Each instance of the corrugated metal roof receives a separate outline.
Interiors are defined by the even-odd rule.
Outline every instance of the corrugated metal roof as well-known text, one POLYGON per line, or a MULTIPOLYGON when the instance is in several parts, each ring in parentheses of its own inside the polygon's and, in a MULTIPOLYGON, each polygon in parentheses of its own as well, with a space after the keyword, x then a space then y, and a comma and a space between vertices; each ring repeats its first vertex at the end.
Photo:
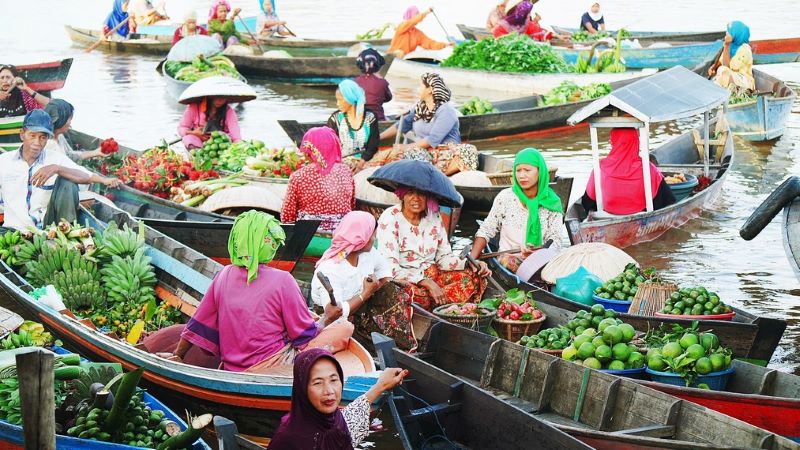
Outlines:
POLYGON ((722 105, 727 101, 729 94, 728 90, 681 66, 677 66, 623 87, 575 112, 567 121, 571 126, 579 123, 609 106, 614 107, 644 122, 663 122, 693 116, 722 105))

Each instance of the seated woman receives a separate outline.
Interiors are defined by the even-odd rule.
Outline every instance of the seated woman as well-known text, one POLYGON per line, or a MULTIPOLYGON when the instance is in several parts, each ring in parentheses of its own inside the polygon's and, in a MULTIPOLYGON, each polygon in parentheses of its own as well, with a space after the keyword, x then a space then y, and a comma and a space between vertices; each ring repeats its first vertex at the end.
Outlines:
POLYGON ((225 97, 206 97, 201 101, 189 104, 186 108, 178 127, 178 132, 186 149, 189 150, 202 147, 204 142, 210 138, 210 134, 214 131, 218 131, 226 133, 234 143, 241 140, 240 129, 235 111, 229 106, 225 97))
POLYGON ((241 10, 239 7, 234 10, 229 18, 230 6, 227 0, 216 0, 212 5, 209 13, 208 28, 208 34, 218 40, 224 48, 237 44, 246 42, 236 29, 234 20, 241 10))
POLYGON ((391 101, 393 96, 387 80, 380 76, 379 72, 385 64, 385 59, 381 54, 372 48, 368 48, 360 53, 356 60, 356 64, 363 74, 353 80, 364 90, 366 100, 365 103, 365 108, 373 112, 378 120, 385 120, 385 113, 383 108, 383 104, 391 101))
POLYGON ((501 20, 505 18, 505 14, 506 6, 509 0, 503 0, 495 6, 492 10, 488 16, 486 26, 486 30, 493 34, 495 28, 497 27, 501 20))
MULTIPOLYGON (((478 152, 475 146, 461 143, 458 112, 450 102, 451 92, 439 75, 434 73, 427 73, 421 76, 420 91, 420 99, 414 107, 404 114, 401 133, 413 130, 416 141, 410 144, 398 144, 390 151, 379 152, 372 163, 378 164, 398 159, 415 159, 431 162, 448 176, 463 171, 478 170, 478 152)), ((380 138, 384 139, 396 136, 398 125, 394 125, 381 134, 380 138)))
POLYGON ((182 39, 189 36, 204 35, 208 35, 206 29, 197 24, 197 15, 194 10, 190 10, 185 14, 183 25, 176 29, 173 36, 172 45, 174 45, 182 39))
MULTIPOLYGON (((267 266, 286 237, 279 221, 268 214, 252 210, 239 215, 234 223, 228 241, 231 263, 216 275, 196 311, 181 333, 181 338, 174 352, 175 357, 182 359, 193 345, 219 357, 225 370, 241 372, 245 370, 255 372, 280 365, 292 364, 297 353, 311 348, 328 347, 335 351, 344 349, 352 333, 352 325, 342 321, 328 327, 338 316, 332 307, 326 308, 326 314, 318 321, 314 320, 295 280, 289 273, 267 266)), ((145 345, 150 351, 154 351, 146 340, 145 345)))
POLYGON ((527 35, 533 39, 539 41, 545 41, 552 38, 552 32, 543 29, 539 24, 540 17, 537 15, 537 20, 531 20, 530 15, 534 4, 529 0, 510 0, 506 5, 504 18, 499 21, 497 25, 493 30, 493 37, 498 38, 513 33, 527 35))
MULTIPOLYGON (((611 150, 607 157, 600 161, 600 176, 604 211, 616 215, 624 215, 635 214, 646 210, 646 202, 642 162, 639 153, 640 147, 638 130, 633 128, 615 128, 610 132, 611 150)), ((649 163, 651 188, 654 209, 660 209, 675 203, 676 199, 660 171, 654 164, 649 163)), ((592 172, 589 178, 585 193, 580 201, 587 212, 597 210, 597 206, 594 177, 598 175, 592 172)))
POLYGON ((721 87, 730 89, 732 91, 738 90, 747 92, 755 90, 755 81, 752 71, 753 61, 752 50, 749 45, 750 31, 748 26, 739 21, 735 21, 728 24, 727 31, 723 44, 722 56, 709 70, 709 75, 714 76, 714 81, 721 87))
POLYGON ((26 85, 25 81, 21 78, 18 71, 14 66, 7 65, 5 66, 0 66, 0 118, 11 117, 24 116, 29 112, 35 109, 41 109, 49 103, 50 99, 47 97, 38 93, 26 85))
POLYGON ((348 165, 355 173, 363 168, 365 161, 370 161, 378 150, 380 136, 379 123, 373 111, 365 110, 366 99, 364 90, 352 80, 344 80, 338 86, 336 93, 336 99, 338 110, 331 115, 327 122, 327 126, 335 131, 339 138, 343 154, 350 155, 360 153, 360 157, 352 156, 345 159, 348 165))
POLYGON ((268 37, 276 35, 285 36, 291 36, 292 34, 286 26, 286 22, 279 19, 274 10, 274 0, 263 0, 260 4, 262 14, 258 16, 256 28, 256 32, 259 36, 268 37))
POLYGON ((434 196, 421 191, 403 186, 398 186, 394 193, 401 199, 401 204, 386 209, 379 218, 377 237, 379 250, 389 260, 396 281, 406 285, 405 289, 410 295, 412 301, 429 310, 436 306, 447 303, 468 302, 479 302, 486 287, 486 279, 491 273, 485 263, 479 261, 479 270, 465 268, 465 261, 453 253, 439 213, 439 206, 434 196))
POLYGON ((132 29, 135 29, 135 23, 130 23, 129 18, 128 11, 129 0, 114 0, 114 2, 112 10, 106 18, 104 25, 102 29, 103 35, 107 35, 112 30, 116 29, 115 34, 108 39, 117 40, 127 39, 132 29))
POLYGON ((285 223, 293 223, 299 220, 322 220, 319 230, 325 232, 333 232, 343 217, 355 207, 355 184, 352 172, 342 161, 340 142, 334 131, 327 127, 315 127, 306 132, 299 150, 312 162, 293 173, 289 179, 287 192, 281 211, 281 220, 285 223))
POLYGON ((403 21, 397 25, 388 53, 392 53, 401 58, 414 51, 419 47, 429 50, 438 50, 454 44, 435 41, 427 36, 427 35, 417 28, 417 25, 425 19, 427 15, 433 12, 433 8, 430 8, 421 14, 416 6, 410 6, 404 14, 403 21))
POLYGON ((599 2, 596 2, 591 5, 590 10, 586 12, 582 15, 579 30, 587 31, 590 34, 596 34, 600 31, 605 31, 604 17, 601 11, 599 2))
POLYGON ((410 298, 393 283, 389 283, 393 275, 392 269, 388 262, 378 250, 374 248, 376 223, 375 218, 369 213, 361 211, 352 211, 344 217, 334 233, 331 246, 317 263, 316 270, 311 283, 311 297, 316 304, 323 307, 330 303, 330 295, 316 276, 321 273, 326 276, 330 282, 337 304, 342 307, 342 317, 346 319, 351 313, 356 335, 360 337, 362 342, 371 342, 371 332, 378 332, 394 339, 398 347, 409 350, 417 346, 413 335, 408 308, 410 304, 410 298))
POLYGON ((158 7, 154 7, 149 0, 129 0, 127 11, 132 18, 134 31, 139 26, 152 25, 159 21, 169 19, 160 9, 163 9, 163 1, 158 7))
POLYGON ((357 447, 369 432, 371 405, 379 399, 383 393, 401 384, 408 371, 397 368, 385 368, 376 383, 366 392, 345 407, 340 409, 344 380, 344 372, 338 361, 327 351, 320 349, 314 349, 302 353, 297 357, 293 369, 293 392, 290 412, 283 417, 269 445, 270 450, 306 450, 315 449, 338 450, 350 450, 357 447))
POLYGON ((563 225, 563 212, 561 200, 549 185, 548 169, 543 156, 536 149, 528 148, 517 153, 513 167, 513 185, 498 194, 486 219, 481 225, 476 235, 472 248, 473 257, 478 258, 490 240, 499 234, 498 252, 521 248, 521 253, 503 255, 497 258, 501 264, 515 272, 520 263, 545 242, 552 240, 551 248, 561 249, 561 229, 563 225))
POLYGON ((99 147, 94 150, 77 151, 73 149, 67 140, 66 136, 71 128, 71 121, 74 115, 74 107, 66 101, 61 99, 52 99, 44 109, 49 115, 52 121, 54 133, 53 139, 49 140, 45 148, 54 150, 66 155, 73 161, 78 163, 83 160, 97 157, 102 158, 110 156, 102 153, 99 147))

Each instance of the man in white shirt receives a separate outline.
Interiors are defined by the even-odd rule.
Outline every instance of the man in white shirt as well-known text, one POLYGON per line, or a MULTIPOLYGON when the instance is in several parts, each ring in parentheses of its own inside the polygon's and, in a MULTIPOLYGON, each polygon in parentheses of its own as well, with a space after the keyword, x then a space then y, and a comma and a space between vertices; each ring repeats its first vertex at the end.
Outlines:
POLYGON ((62 153, 45 149, 48 140, 53 137, 52 122, 50 116, 41 109, 30 111, 25 117, 21 134, 22 145, 18 150, 0 154, 0 196, 4 209, 4 220, 3 227, 24 230, 35 228, 40 228, 63 219, 71 222, 76 219, 79 205, 78 184, 102 183, 107 186, 117 187, 120 180, 98 176, 79 166, 62 153))

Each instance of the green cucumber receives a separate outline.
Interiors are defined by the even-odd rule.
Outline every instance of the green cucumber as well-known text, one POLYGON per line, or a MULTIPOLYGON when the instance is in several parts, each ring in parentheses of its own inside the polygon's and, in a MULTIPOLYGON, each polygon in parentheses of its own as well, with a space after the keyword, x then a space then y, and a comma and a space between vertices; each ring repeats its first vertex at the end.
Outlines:
POLYGON ((55 379, 64 381, 65 380, 72 380, 80 378, 81 371, 80 367, 76 366, 65 366, 54 369, 55 379))

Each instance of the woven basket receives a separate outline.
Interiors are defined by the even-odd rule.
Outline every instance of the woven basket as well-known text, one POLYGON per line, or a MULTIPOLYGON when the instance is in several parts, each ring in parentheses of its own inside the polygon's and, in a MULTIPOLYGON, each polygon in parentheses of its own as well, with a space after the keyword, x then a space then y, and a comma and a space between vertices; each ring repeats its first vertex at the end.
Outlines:
MULTIPOLYGON (((432 313, 441 319, 456 325, 482 332, 485 332, 491 324, 494 317, 495 317, 494 313, 483 315, 474 314, 464 315, 454 315, 442 314, 439 312, 455 304, 445 304, 438 307, 433 310, 432 313)), ((460 306, 465 303, 454 303, 460 306)))
POLYGON ((662 283, 646 282, 641 284, 638 288, 628 312, 629 314, 633 315, 652 316, 663 309, 667 299, 671 296, 672 293, 678 291, 678 286, 670 283, 662 283))
POLYGON ((512 342, 517 342, 524 336, 536 335, 547 317, 544 313, 539 319, 527 321, 517 321, 502 319, 495 317, 493 323, 496 333, 502 338, 512 342))

